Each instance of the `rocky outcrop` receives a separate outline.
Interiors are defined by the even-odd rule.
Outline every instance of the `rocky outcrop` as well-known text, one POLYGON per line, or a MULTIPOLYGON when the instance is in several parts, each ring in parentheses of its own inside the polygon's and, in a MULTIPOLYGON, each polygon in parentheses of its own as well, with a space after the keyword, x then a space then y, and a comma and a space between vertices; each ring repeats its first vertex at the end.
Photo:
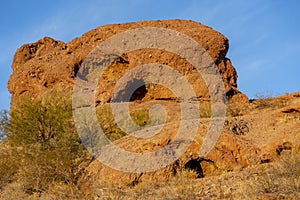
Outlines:
MULTIPOLYGON (((87 55, 103 41, 116 34, 131 29, 149 26, 166 28, 178 31, 192 38, 200 44, 208 53, 217 66, 225 85, 225 90, 228 97, 238 93, 237 86, 237 74, 230 61, 226 56, 229 47, 227 38, 209 27, 193 21, 179 20, 167 20, 163 21, 144 21, 132 23, 108 25, 96 28, 67 43, 46 37, 32 44, 26 44, 19 48, 15 54, 12 66, 13 72, 7 85, 12 97, 11 105, 13 109, 25 96, 36 98, 53 89, 64 91, 67 95, 71 95, 76 75, 87 55)), ((255 156, 249 159, 250 155, 256 155, 257 148, 251 145, 237 134, 232 134, 228 131, 224 131, 215 149, 205 158, 199 158, 198 154, 210 121, 206 121, 199 127, 198 136, 186 152, 174 163, 155 172, 138 174, 126 173, 109 168, 96 160, 86 169, 87 173, 83 180, 91 178, 116 183, 120 185, 134 185, 143 180, 150 179, 165 180, 174 175, 184 168, 188 168, 197 171, 199 177, 215 174, 220 170, 232 170, 236 165, 245 166, 259 162, 259 158, 255 156)), ((193 87, 198 99, 206 99, 210 96, 202 78, 196 75, 195 70, 191 64, 181 57, 170 52, 152 49, 143 49, 129 52, 117 59, 103 75, 101 80, 101 87, 97 91, 95 104, 100 107, 102 103, 110 103, 111 95, 116 81, 129 69, 141 64, 152 63, 161 63, 173 67, 186 77, 193 87)), ((155 100, 167 104, 166 109, 175 112, 172 117, 178 119, 164 127, 164 134, 158 137, 147 139, 139 139, 126 136, 115 142, 120 147, 135 152, 154 151, 168 144, 175 136, 178 125, 180 109, 176 111, 176 106, 172 105, 175 98, 170 90, 157 85, 148 85, 133 96, 133 101, 140 101, 155 100)), ((248 101, 247 97, 242 98, 248 101)))
MULTIPOLYGON (((174 156, 176 151, 163 151, 166 156, 158 156, 157 160, 142 160, 139 156, 134 157, 134 164, 138 163, 141 167, 149 167, 168 161, 170 155, 177 158, 166 165, 154 171, 141 172, 136 169, 135 173, 117 170, 117 165, 124 166, 129 162, 126 156, 122 156, 114 151, 108 151, 106 161, 112 161, 113 167, 96 159, 97 153, 102 154, 100 149, 86 167, 86 162, 79 168, 85 172, 77 181, 81 191, 91 191, 91 187, 101 190, 95 199, 101 196, 105 186, 133 187, 142 182, 146 185, 150 182, 154 183, 151 190, 164 185, 162 182, 192 171, 197 174, 191 178, 199 178, 206 177, 203 182, 197 182, 200 189, 205 182, 210 182, 207 186, 213 198, 218 198, 214 195, 217 186, 221 191, 223 199, 225 190, 231 194, 245 180, 246 186, 251 178, 256 183, 261 173, 256 169, 264 169, 273 168, 270 163, 283 158, 289 158, 295 152, 300 152, 300 92, 285 95, 277 98, 255 99, 249 101, 248 97, 237 90, 237 74, 226 55, 228 48, 228 39, 221 34, 206 26, 193 21, 179 20, 167 20, 163 21, 143 21, 135 23, 108 25, 94 29, 67 43, 46 37, 32 44, 25 44, 17 50, 12 66, 13 72, 7 85, 12 95, 12 109, 25 97, 37 98, 49 91, 54 90, 62 91, 67 95, 71 95, 76 75, 87 55, 99 44, 115 34, 131 29, 148 26, 166 28, 178 31, 189 36, 198 42, 209 54, 217 66, 223 79, 227 96, 227 113, 223 129, 220 135, 213 134, 209 136, 217 142, 210 152, 200 157, 200 150, 205 142, 212 120, 210 119, 212 111, 208 91, 202 78, 196 75, 194 67, 184 59, 170 52, 152 49, 142 49, 124 54, 111 64, 108 70, 104 72, 95 99, 100 125, 113 144, 123 150, 140 155, 158 151, 171 144, 174 150, 181 149, 182 145, 189 144, 182 154, 174 156), (172 67, 185 76, 197 94, 197 101, 191 102, 200 106, 200 113, 196 112, 198 120, 200 114, 199 124, 188 123, 182 130, 181 134, 177 134, 182 120, 179 102, 171 91, 161 86, 148 84, 138 89, 132 96, 129 103, 131 117, 138 121, 138 125, 151 125, 151 109, 160 111, 162 107, 154 107, 158 104, 164 108, 166 114, 165 119, 159 117, 154 119, 154 125, 163 125, 161 131, 149 137, 135 137, 129 134, 124 136, 123 132, 117 128, 110 111, 112 91, 117 80, 127 71, 139 65, 148 63, 161 63, 172 67), (227 179, 231 176, 235 185, 224 190, 217 185, 224 185, 221 179, 227 179), (197 130, 195 136, 190 140, 182 135, 189 133, 193 129, 197 130), (223 172, 235 172, 229 175, 223 172), (177 135, 180 137, 174 142, 177 135), (215 179, 215 183, 209 180, 215 179), (246 174, 251 171, 250 175, 246 174)), ((262 173, 268 178, 260 187, 269 181, 271 176, 267 173, 262 173)), ((162 189, 172 194, 167 186, 162 189)), ((198 181, 189 180, 190 186, 198 181)), ((96 137, 88 138, 92 143, 96 137)), ((58 186, 61 192, 65 188, 58 186)), ((96 143, 95 151, 99 150, 96 143)), ((205 193, 204 198, 209 194, 205 193)))
MULTIPOLYGON (((118 24, 102 26, 90 31, 75 39, 67 43, 46 37, 32 44, 25 44, 16 51, 12 66, 13 72, 8 83, 8 88, 12 96, 12 106, 18 102, 24 96, 36 97, 53 88, 65 91, 71 91, 76 73, 81 64, 92 50, 103 41, 116 34, 127 30, 146 26, 167 28, 178 31, 196 40, 209 54, 218 67, 224 81, 226 92, 229 97, 237 92, 237 75, 235 70, 230 61, 226 56, 229 47, 227 38, 209 27, 193 21, 179 20, 164 20, 160 21, 144 21, 133 23, 118 24)), ((112 84, 119 76, 123 70, 142 64, 153 62, 166 64, 177 69, 187 77, 200 97, 209 97, 205 83, 193 73, 193 67, 182 58, 169 52, 165 52, 158 50, 144 49, 129 53, 118 60, 107 74, 107 79, 102 80, 102 91, 100 91, 95 99, 108 102, 110 97, 106 92, 112 90, 112 84)), ((148 87, 148 93, 145 99, 170 99, 173 95, 168 91, 158 86, 153 87, 148 87)))

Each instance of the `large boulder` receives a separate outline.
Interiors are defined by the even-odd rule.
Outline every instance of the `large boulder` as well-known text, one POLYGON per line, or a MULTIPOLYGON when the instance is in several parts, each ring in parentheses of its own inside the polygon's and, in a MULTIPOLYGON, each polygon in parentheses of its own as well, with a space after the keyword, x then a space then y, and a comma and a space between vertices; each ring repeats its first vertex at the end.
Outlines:
MULTIPOLYGON (((103 41, 116 34, 131 29, 142 27, 157 27, 166 28, 178 31, 192 38, 200 44, 208 53, 217 66, 224 82, 226 93, 229 97, 237 92, 237 74, 229 59, 225 57, 229 46, 227 38, 223 35, 209 27, 193 21, 181 20, 160 20, 158 21, 142 21, 134 23, 116 24, 98 27, 67 43, 46 37, 34 43, 24 45, 17 50, 15 54, 12 66, 13 72, 8 83, 8 88, 12 96, 11 106, 13 105, 24 96, 29 96, 34 98, 41 95, 49 89, 57 89, 65 91, 71 91, 76 73, 87 56, 91 51, 103 41)), ((135 67, 140 64, 151 63, 161 63, 173 67, 183 74, 189 81, 192 85, 199 98, 209 96, 206 85, 200 77, 195 75, 193 68, 190 63, 179 56, 169 52, 151 49, 143 49, 137 51, 131 52, 121 57, 114 64, 101 81, 101 89, 98 93, 96 100, 100 102, 109 102, 111 91, 115 82, 126 69, 135 67)), ((168 90, 157 86, 148 86, 147 95, 144 94, 145 99, 173 99, 172 93, 168 90)))

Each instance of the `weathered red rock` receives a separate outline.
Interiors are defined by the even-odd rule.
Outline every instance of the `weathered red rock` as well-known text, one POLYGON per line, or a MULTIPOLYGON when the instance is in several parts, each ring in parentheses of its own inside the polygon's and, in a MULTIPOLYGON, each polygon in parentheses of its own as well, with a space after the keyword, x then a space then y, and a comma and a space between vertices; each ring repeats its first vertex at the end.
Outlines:
MULTIPOLYGON (((225 57, 229 47, 227 38, 209 27, 193 21, 181 20, 164 20, 160 21, 144 21, 133 23, 118 24, 102 26, 90 31, 75 39, 67 43, 46 37, 32 44, 25 44, 16 51, 12 66, 13 72, 8 83, 8 88, 12 96, 12 106, 25 95, 33 97, 41 95, 46 91, 53 88, 71 91, 76 73, 81 64, 89 53, 98 45, 103 41, 112 36, 123 31, 136 28, 149 26, 166 28, 178 31, 196 40, 209 54, 218 67, 220 73, 223 78, 227 94, 231 95, 237 92, 237 76, 236 72, 229 59, 225 57)), ((199 97, 206 97, 210 95, 207 92, 206 85, 193 74, 191 65, 181 58, 171 53, 157 50, 146 49, 126 54, 126 63, 117 62, 114 69, 108 73, 114 74, 112 79, 118 79, 117 72, 121 69, 131 68, 137 65, 152 62, 157 62, 166 64, 177 69, 184 74, 192 83, 199 97)), ((148 91, 148 98, 152 98, 156 99, 163 98, 167 98, 171 96, 170 92, 159 88, 159 93, 155 87, 148 91)), ((110 81, 103 79, 102 91, 110 91, 113 86, 110 81)), ((101 90, 96 98, 106 100, 110 97, 100 95, 101 90)))

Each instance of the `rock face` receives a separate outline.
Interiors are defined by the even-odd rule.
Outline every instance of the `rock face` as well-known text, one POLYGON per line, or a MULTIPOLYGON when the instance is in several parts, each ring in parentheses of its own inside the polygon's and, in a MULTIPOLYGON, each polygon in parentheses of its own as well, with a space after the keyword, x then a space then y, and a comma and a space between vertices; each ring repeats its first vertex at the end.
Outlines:
MULTIPOLYGON (((217 66, 225 85, 226 96, 230 97, 238 93, 237 86, 237 74, 230 61, 226 56, 229 47, 227 38, 209 27, 193 21, 179 20, 167 20, 163 21, 144 21, 132 23, 108 25, 96 28, 67 43, 46 37, 32 44, 25 44, 17 50, 12 66, 13 71, 8 84, 8 88, 12 96, 11 104, 12 108, 26 96, 37 98, 50 90, 54 89, 63 91, 71 95, 76 75, 82 63, 90 52, 103 41, 116 34, 131 29, 148 26, 166 28, 178 31, 192 38, 200 44, 208 53, 217 66)), ((209 121, 205 121, 199 128, 198 136, 184 155, 183 155, 174 163, 153 173, 139 174, 124 173, 110 168, 94 160, 86 170, 88 175, 82 179, 89 178, 110 181, 122 185, 133 185, 148 178, 153 179, 164 180, 185 168, 196 170, 200 177, 215 173, 219 170, 232 170, 235 165, 247 166, 260 161, 257 156, 250 159, 248 157, 258 151, 256 147, 249 145, 246 140, 225 131, 215 149, 205 158, 198 158, 197 154, 203 142, 204 134, 208 128, 209 121)), ((101 83, 101 87, 97 92, 95 104, 99 107, 103 104, 110 103, 111 95, 115 83, 127 70, 146 63, 161 63, 175 68, 188 79, 197 94, 198 99, 209 97, 207 88, 203 80, 195 75, 195 70, 192 65, 182 58, 169 52, 151 49, 142 49, 122 55, 119 59, 110 66, 109 70, 105 71, 101 83)), ((178 129, 178 124, 170 123, 164 128, 166 133, 158 137, 142 140, 126 136, 116 141, 117 145, 134 152, 153 151, 168 144, 178 129)), ((142 101, 154 100, 166 105, 167 109, 176 113, 171 117, 180 119, 179 111, 173 104, 175 98, 170 90, 157 85, 147 85, 133 95, 132 104, 142 101)))
MULTIPOLYGON (((90 52, 103 41, 116 34, 127 30, 146 26, 166 28, 178 31, 196 40, 209 54, 217 66, 223 79, 227 95, 231 96, 237 92, 237 76, 236 72, 229 59, 225 57, 229 47, 227 38, 209 27, 193 21, 179 20, 167 20, 163 21, 143 21, 135 23, 118 24, 102 26, 90 31, 75 39, 67 43, 46 37, 32 44, 26 44, 19 48, 15 54, 12 66, 13 72, 8 83, 8 88, 12 96, 11 106, 13 106, 24 96, 36 97, 42 94, 49 89, 59 89, 65 91, 71 91, 76 73, 81 64, 90 52)), ((108 102, 110 97, 108 92, 111 91, 114 82, 123 71, 138 65, 153 62, 166 64, 177 69, 185 75, 192 84, 199 98, 209 96, 207 90, 206 86, 201 79, 194 76, 193 71, 193 67, 182 58, 169 52, 149 49, 144 49, 135 52, 131 52, 119 59, 107 74, 107 79, 102 80, 102 89, 96 97, 98 101, 104 102, 108 102)), ((158 86, 147 87, 148 91, 145 99, 169 99, 173 97, 171 93, 158 86)))

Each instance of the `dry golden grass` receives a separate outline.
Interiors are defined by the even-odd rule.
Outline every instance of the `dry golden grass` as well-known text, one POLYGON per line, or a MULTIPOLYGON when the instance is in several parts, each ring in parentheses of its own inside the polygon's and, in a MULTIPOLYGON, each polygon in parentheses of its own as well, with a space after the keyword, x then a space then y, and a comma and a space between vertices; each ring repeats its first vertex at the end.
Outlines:
POLYGON ((98 193, 94 195, 96 199, 297 199, 300 195, 300 152, 295 152, 292 154, 288 154, 283 157, 278 158, 276 162, 254 166, 244 169, 231 172, 225 172, 221 175, 197 179, 195 172, 188 170, 184 170, 168 181, 157 183, 150 180, 146 182, 142 182, 133 188, 115 188, 111 186, 102 186, 98 193))
MULTIPOLYGON (((186 169, 177 172, 175 176, 166 181, 158 181, 154 179, 144 179, 136 184, 135 186, 117 187, 112 183, 109 184, 102 180, 96 180, 84 182, 84 180, 67 182, 60 179, 48 182, 42 191, 32 191, 28 193, 28 185, 26 181, 32 182, 36 182, 36 178, 50 177, 46 176, 37 177, 39 169, 45 171, 42 167, 49 162, 46 162, 38 164, 34 162, 32 167, 28 161, 23 166, 22 170, 19 170, 18 162, 12 159, 10 150, 2 142, 0 148, 0 199, 34 199, 32 200, 45 199, 85 199, 89 200, 104 199, 298 199, 300 195, 300 154, 299 143, 297 140, 299 133, 299 124, 300 118, 299 113, 278 113, 278 109, 290 105, 294 101, 289 95, 277 98, 261 99, 252 102, 249 106, 248 110, 242 105, 232 104, 231 110, 228 116, 228 120, 234 125, 230 128, 239 127, 246 124, 240 122, 247 122, 246 126, 250 129, 243 134, 235 134, 239 137, 247 137, 251 142, 259 147, 265 145, 265 142, 274 142, 273 156, 270 162, 244 167, 238 167, 229 172, 224 170, 221 174, 208 176, 203 178, 197 178, 197 172, 186 169), (290 150, 283 150, 280 155, 276 155, 277 143, 281 145, 284 140, 289 141, 294 145, 290 150)), ((144 109, 132 112, 132 116, 136 123, 149 123, 149 117, 144 109)), ((210 117, 210 103, 201 104, 202 112, 202 117, 210 117)), ((111 131, 116 131, 114 123, 109 116, 102 126, 105 128, 106 123, 109 124, 111 131)), ((60 160, 54 164, 55 170, 61 171, 64 170, 56 167, 65 165, 55 165, 65 160, 60 160)), ((103 110, 102 115, 109 115, 109 110, 103 110)))

